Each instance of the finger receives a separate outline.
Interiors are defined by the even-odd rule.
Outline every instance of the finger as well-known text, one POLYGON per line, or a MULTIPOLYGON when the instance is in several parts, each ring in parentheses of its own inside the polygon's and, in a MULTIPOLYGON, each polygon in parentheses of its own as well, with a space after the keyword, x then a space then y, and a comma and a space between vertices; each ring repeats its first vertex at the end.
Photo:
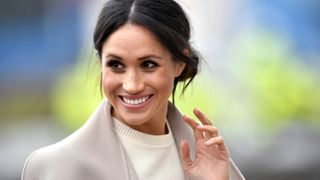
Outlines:
POLYGON ((216 136, 218 137, 211 138, 204 143, 205 145, 209 146, 214 145, 212 144, 218 145, 219 150, 223 151, 227 151, 227 148, 225 143, 224 142, 224 138, 221 136, 216 136))
POLYGON ((198 130, 197 129, 198 125, 199 126, 201 125, 199 124, 195 121, 189 117, 185 115, 184 114, 183 119, 193 130, 194 134, 196 140, 201 139, 205 138, 204 137, 203 133, 198 130))
POLYGON ((207 138, 208 137, 217 137, 219 135, 218 130, 216 127, 209 125, 205 125, 201 126, 198 126, 197 129, 202 132, 205 132, 207 138))
POLYGON ((209 118, 203 113, 198 109, 196 107, 193 111, 193 112, 197 118, 201 121, 203 125, 212 125, 212 124, 209 118))
POLYGON ((191 168, 192 162, 190 155, 190 151, 188 143, 185 141, 181 141, 180 144, 180 156, 184 170, 186 171, 190 166, 191 168))
MULTIPOLYGON (((212 125, 212 124, 209 118, 203 113, 198 109, 196 107, 193 111, 193 112, 202 123, 204 125, 212 125)), ((205 132, 203 133, 205 137, 208 137, 209 136, 207 132, 205 132)))
POLYGON ((190 127, 194 130, 198 129, 197 128, 200 124, 193 120, 193 119, 186 115, 184 115, 183 118, 186 123, 190 125, 190 127))

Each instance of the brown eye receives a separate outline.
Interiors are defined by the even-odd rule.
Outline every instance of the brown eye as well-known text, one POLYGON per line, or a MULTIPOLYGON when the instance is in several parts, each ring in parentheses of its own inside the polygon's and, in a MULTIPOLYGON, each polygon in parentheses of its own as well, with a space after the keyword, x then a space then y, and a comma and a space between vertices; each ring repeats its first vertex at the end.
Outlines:
POLYGON ((145 61, 141 64, 141 67, 144 69, 152 69, 159 66, 157 63, 151 60, 147 60, 145 61))
POLYGON ((119 60, 112 60, 108 61, 106 66, 110 68, 111 70, 116 71, 122 71, 126 68, 125 67, 119 60))

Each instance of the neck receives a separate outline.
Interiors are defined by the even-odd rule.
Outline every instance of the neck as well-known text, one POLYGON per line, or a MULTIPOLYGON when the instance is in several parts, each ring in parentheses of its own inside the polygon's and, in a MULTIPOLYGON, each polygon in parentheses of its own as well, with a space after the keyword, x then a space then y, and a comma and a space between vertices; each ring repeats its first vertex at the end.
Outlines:
POLYGON ((166 126, 166 117, 167 109, 163 109, 163 111, 158 112, 159 116, 155 117, 152 119, 150 119, 141 124, 136 124, 128 123, 131 121, 126 121, 126 118, 118 116, 114 111, 114 110, 112 107, 111 113, 114 117, 131 128, 132 128, 140 132, 152 135, 163 135, 168 133, 168 129, 166 126))
POLYGON ((163 119, 161 122, 155 123, 150 124, 146 123, 142 125, 129 125, 122 121, 124 123, 130 127, 140 132, 141 132, 152 135, 163 135, 168 133, 168 130, 165 123, 166 119, 163 119))

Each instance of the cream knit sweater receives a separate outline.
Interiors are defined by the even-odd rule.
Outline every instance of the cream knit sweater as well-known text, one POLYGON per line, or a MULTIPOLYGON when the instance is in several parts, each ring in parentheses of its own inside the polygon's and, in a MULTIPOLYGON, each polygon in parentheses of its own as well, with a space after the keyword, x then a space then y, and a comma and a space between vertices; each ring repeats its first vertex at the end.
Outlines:
POLYGON ((164 135, 151 135, 140 132, 129 127, 117 119, 113 118, 116 133, 121 141, 122 144, 140 180, 164 180, 168 179, 183 180, 184 176, 182 167, 178 151, 176 147, 172 133, 168 123, 166 123, 167 128, 168 126, 169 133, 164 135))

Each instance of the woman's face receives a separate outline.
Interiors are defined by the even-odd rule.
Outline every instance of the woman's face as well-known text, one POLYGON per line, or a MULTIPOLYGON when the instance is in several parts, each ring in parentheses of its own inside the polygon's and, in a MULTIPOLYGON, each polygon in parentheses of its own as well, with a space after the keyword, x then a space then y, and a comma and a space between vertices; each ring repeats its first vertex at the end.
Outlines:
POLYGON ((135 129, 150 134, 160 134, 164 132, 164 126, 167 109, 168 99, 171 94, 173 87, 174 78, 180 75, 183 69, 185 64, 182 62, 177 63, 172 60, 170 52, 166 49, 150 31, 142 26, 130 24, 126 24, 111 34, 104 44, 102 51, 102 82, 104 93, 113 107, 113 116, 135 129))

